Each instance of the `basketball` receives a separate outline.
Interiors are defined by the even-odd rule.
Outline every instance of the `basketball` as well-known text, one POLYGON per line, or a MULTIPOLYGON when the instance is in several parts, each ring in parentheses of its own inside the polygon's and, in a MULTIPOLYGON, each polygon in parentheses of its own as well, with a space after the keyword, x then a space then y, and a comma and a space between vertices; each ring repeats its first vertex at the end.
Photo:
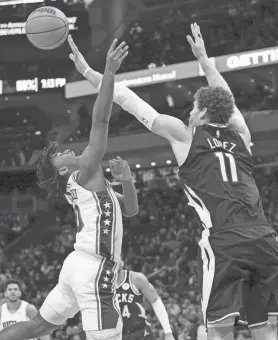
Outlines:
POLYGON ((67 38, 69 31, 69 25, 66 17, 64 13, 60 10, 54 7, 46 6, 45 7, 41 7, 32 12, 27 19, 25 28, 26 34, 30 42, 36 47, 40 49, 47 50, 55 49, 64 43, 67 38))

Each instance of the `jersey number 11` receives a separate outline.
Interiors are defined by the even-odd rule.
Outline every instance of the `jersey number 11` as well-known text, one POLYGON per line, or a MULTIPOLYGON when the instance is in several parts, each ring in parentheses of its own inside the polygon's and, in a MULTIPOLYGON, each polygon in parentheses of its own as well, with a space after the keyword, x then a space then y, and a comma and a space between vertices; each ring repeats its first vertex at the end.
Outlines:
POLYGON ((224 182, 228 182, 230 181, 228 178, 227 172, 227 168, 226 163, 228 165, 229 163, 230 172, 231 176, 231 180, 233 183, 238 182, 237 170, 235 160, 233 155, 231 154, 220 152, 215 152, 215 156, 219 159, 220 166, 220 169, 222 176, 224 182), (228 161, 229 162, 225 162, 225 157, 228 161))

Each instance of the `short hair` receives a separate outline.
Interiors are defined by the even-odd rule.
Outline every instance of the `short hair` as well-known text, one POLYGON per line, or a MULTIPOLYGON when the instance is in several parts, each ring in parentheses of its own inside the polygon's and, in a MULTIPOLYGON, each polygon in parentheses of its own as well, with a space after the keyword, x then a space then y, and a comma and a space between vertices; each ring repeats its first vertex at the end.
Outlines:
POLYGON ((211 86, 202 87, 195 93, 194 97, 197 102, 198 107, 200 110, 207 109, 207 114, 210 122, 217 124, 227 124, 234 111, 234 98, 232 94, 223 88, 218 86, 219 87, 211 86))
POLYGON ((14 284, 18 285, 20 292, 21 290, 21 285, 19 281, 15 279, 11 279, 7 280, 4 284, 4 290, 5 292, 10 284, 14 284))
POLYGON ((62 176, 60 176, 58 172, 54 167, 51 161, 51 157, 58 151, 58 142, 51 142, 48 146, 44 148, 41 154, 37 164, 37 168, 38 186, 42 189, 48 191, 48 199, 62 203, 66 200, 64 195, 66 190, 67 180, 62 176))

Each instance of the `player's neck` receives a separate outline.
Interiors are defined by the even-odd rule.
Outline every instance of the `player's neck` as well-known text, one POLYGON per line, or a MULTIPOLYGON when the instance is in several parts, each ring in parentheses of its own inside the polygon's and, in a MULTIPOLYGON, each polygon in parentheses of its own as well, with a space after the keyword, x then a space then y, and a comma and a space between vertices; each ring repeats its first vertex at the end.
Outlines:
POLYGON ((21 304, 21 300, 16 300, 18 301, 8 301, 7 304, 8 310, 11 312, 16 312, 20 306, 21 304))

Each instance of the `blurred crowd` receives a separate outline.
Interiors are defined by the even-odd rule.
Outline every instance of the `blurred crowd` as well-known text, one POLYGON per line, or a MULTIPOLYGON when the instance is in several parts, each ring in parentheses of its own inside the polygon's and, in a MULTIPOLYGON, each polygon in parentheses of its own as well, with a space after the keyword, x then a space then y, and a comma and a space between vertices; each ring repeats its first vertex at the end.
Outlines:
MULTIPOLYGON (((146 181, 139 173, 136 178, 139 195, 140 211, 136 217, 124 219, 123 254, 126 268, 145 273, 157 289, 165 304, 169 314, 172 327, 177 340, 196 340, 198 328, 202 327, 202 316, 200 306, 200 296, 197 281, 197 245, 200 238, 202 229, 194 210, 187 206, 185 197, 176 179, 176 171, 172 170, 167 172, 156 169, 151 181, 146 181)), ((55 218, 50 225, 46 225, 45 218, 32 217, 37 219, 36 223, 42 226, 44 231, 43 242, 33 243, 31 235, 25 246, 16 248, 16 253, 1 264, 0 284, 12 277, 20 280, 23 284, 23 298, 39 307, 50 290, 56 284, 63 260, 72 249, 75 238, 75 223, 72 211, 65 207, 52 214, 55 218)), ((260 190, 264 207, 269 220, 278 232, 278 228, 277 189, 278 178, 273 168, 263 167, 255 170, 255 177, 260 190)), ((68 321, 66 325, 53 334, 53 340, 83 340, 80 317, 78 314, 74 319, 68 321)), ((15 213, 2 218, 1 229, 1 236, 8 232, 7 238, 13 237, 10 233, 20 233, 18 218, 15 213)), ((152 310, 148 308, 150 320, 153 326, 157 339, 163 339, 163 332, 152 310)), ((2 238, 1 244, 5 243, 2 238)))
POLYGON ((208 54, 211 56, 221 55, 250 50, 276 46, 278 38, 277 29, 277 22, 276 18, 278 10, 278 3, 273 0, 259 1, 261 0, 255 0, 251 1, 241 1, 223 2, 220 6, 211 8, 209 4, 201 10, 197 10, 193 5, 191 8, 185 3, 179 7, 160 9, 155 12, 144 13, 130 28, 127 40, 130 46, 130 52, 128 63, 124 63, 122 67, 122 71, 130 71, 172 64, 187 61, 194 59, 191 52, 186 39, 186 35, 190 33, 190 24, 196 21, 201 25, 202 33, 206 43, 208 54))

